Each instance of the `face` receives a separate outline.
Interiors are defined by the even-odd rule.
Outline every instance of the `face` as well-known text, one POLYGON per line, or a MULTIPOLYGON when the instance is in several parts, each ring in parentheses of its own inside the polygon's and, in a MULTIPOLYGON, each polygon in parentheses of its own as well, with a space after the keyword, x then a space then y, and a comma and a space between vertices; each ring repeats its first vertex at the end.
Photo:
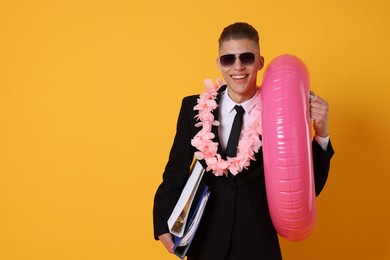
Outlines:
POLYGON ((234 64, 230 66, 222 66, 220 58, 216 60, 218 67, 221 72, 223 77, 227 84, 228 92, 230 98, 237 103, 241 103, 251 98, 256 93, 256 83, 258 70, 261 70, 264 64, 264 58, 259 53, 259 49, 255 41, 247 39, 232 39, 222 43, 219 50, 220 57, 227 54, 235 54, 236 58, 234 64), (238 56, 242 53, 255 53, 255 58, 254 63, 249 65, 243 64, 238 56))

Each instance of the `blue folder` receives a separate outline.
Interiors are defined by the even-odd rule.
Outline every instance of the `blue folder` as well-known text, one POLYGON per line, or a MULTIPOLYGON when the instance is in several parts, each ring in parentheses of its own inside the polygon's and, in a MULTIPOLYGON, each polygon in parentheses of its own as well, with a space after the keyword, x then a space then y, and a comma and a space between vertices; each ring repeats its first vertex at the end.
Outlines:
POLYGON ((173 240, 174 242, 174 252, 180 259, 184 259, 189 249, 197 230, 199 225, 208 199, 210 195, 210 191, 209 187, 202 182, 199 187, 195 196, 193 206, 190 211, 189 220, 187 223, 183 236, 181 237, 174 236, 173 240), (184 238, 185 242, 184 245, 180 245, 184 238), (189 232, 192 234, 188 236, 189 232), (196 217, 198 213, 198 217, 196 217))

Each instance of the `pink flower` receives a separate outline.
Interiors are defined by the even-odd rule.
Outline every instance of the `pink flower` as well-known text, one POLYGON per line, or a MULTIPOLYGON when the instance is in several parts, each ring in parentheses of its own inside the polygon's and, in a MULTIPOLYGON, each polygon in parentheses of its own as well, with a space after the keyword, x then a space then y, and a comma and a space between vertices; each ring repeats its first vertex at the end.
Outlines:
POLYGON ((207 111, 209 112, 216 109, 217 108, 217 104, 214 100, 210 100, 201 98, 199 98, 197 102, 198 104, 193 108, 194 110, 207 111))
POLYGON ((191 145, 197 148, 198 148, 198 150, 202 151, 204 146, 208 145, 208 143, 216 136, 211 132, 206 132, 202 134, 198 134, 202 132, 201 130, 191 141, 191 145))
POLYGON ((213 173, 217 176, 222 176, 223 174, 227 175, 227 168, 229 165, 229 163, 227 161, 223 160, 219 154, 217 154, 215 155, 217 156, 206 159, 206 163, 208 164, 207 171, 213 170, 213 173))
POLYGON ((235 160, 233 161, 232 161, 228 168, 231 173, 235 176, 236 175, 240 172, 242 171, 242 167, 240 162, 239 160, 235 160))
POLYGON ((199 151, 197 151, 196 153, 195 151, 195 156, 197 160, 203 160, 204 158, 203 153, 199 151))
POLYGON ((212 91, 215 87, 213 80, 209 79, 205 79, 204 82, 205 88, 206 86, 206 91, 210 89, 212 89, 212 91))
POLYGON ((202 110, 200 111, 199 112, 197 116, 198 119, 202 121, 212 123, 214 121, 214 117, 212 113, 202 110))

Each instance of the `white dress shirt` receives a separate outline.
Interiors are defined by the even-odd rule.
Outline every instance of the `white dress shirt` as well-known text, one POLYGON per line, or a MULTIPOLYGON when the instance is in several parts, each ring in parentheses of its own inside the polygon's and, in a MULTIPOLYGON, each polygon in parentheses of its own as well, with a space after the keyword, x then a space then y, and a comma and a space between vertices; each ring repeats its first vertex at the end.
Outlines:
MULTIPOLYGON (((234 108, 237 104, 243 107, 245 111, 243 118, 243 129, 247 126, 246 122, 249 122, 253 116, 252 109, 260 105, 258 101, 260 99, 259 94, 260 91, 258 89, 253 97, 248 100, 244 102, 239 104, 235 102, 229 97, 228 92, 227 88, 221 95, 219 105, 219 119, 220 125, 218 128, 219 139, 222 147, 225 151, 234 119, 236 114, 236 110, 234 108)), ((329 140, 329 136, 325 137, 321 137, 316 135, 315 139, 319 144, 322 148, 322 149, 326 151, 328 146, 329 140)))

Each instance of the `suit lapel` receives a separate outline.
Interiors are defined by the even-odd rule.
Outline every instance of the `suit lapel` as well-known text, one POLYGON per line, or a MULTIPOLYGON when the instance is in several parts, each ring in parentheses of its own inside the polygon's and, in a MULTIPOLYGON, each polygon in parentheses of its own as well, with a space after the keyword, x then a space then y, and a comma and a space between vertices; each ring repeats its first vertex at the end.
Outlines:
MULTIPOLYGON (((218 143, 218 154, 220 154, 222 158, 226 160, 226 157, 225 152, 222 148, 219 138, 219 135, 218 126, 212 126, 212 131, 214 135, 214 137, 213 141, 217 143, 218 143)), ((226 90, 227 86, 225 84, 218 89, 218 95, 215 100, 218 105, 217 109, 213 111, 213 115, 215 120, 218 121, 219 119, 219 109, 220 109, 219 105, 220 101, 221 93, 226 90)))

